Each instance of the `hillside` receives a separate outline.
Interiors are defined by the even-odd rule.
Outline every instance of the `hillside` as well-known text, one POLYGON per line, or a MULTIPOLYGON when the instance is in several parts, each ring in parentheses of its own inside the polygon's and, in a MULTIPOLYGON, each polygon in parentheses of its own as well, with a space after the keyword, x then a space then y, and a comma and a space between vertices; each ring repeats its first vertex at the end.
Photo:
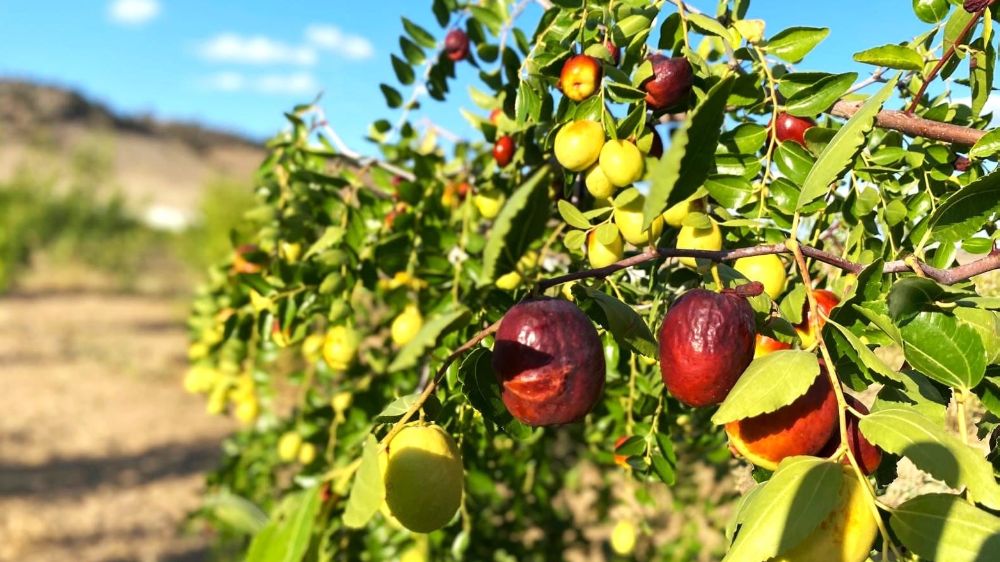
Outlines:
POLYGON ((148 117, 118 115, 104 105, 69 89, 18 81, 0 80, 0 182, 9 179, 20 170, 63 181, 74 162, 94 160, 106 167, 112 189, 121 190, 136 210, 147 215, 188 217, 197 204, 200 192, 208 182, 222 178, 248 182, 264 154, 262 147, 253 141, 236 135, 205 128, 194 124, 162 121, 148 117))

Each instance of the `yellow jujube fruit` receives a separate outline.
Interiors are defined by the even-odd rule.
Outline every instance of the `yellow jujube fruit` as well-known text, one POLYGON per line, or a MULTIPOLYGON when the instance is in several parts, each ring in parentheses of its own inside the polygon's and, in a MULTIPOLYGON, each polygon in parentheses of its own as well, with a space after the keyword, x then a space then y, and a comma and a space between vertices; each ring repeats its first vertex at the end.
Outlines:
POLYGON ((682 228, 684 218, 698 207, 697 200, 689 199, 673 205, 663 212, 662 216, 667 225, 676 228, 682 228))
POLYGON ((587 254, 588 260, 592 268, 601 268, 612 264, 622 259, 624 251, 624 243, 620 233, 616 228, 615 237, 611 243, 606 245, 600 242, 598 239, 596 230, 590 232, 587 237, 587 254))
POLYGON ((382 460, 384 464, 385 504, 394 518, 409 530, 419 533, 428 533, 441 528, 453 518, 461 503, 464 485, 464 471, 460 453, 452 437, 437 425, 407 426, 392 439, 382 460))
POLYGON ((781 259, 776 254, 770 254, 737 259, 733 265, 734 269, 751 281, 757 281, 763 284, 765 293, 774 301, 784 291, 787 278, 785 266, 781 259))
POLYGON ((343 391, 334 395, 331 400, 331 406, 335 413, 341 414, 348 409, 353 401, 353 396, 351 392, 343 391))
POLYGON ((322 349, 324 344, 324 336, 317 334, 311 334, 303 340, 301 348, 303 356, 306 360, 312 362, 318 360, 322 353, 322 349))
POLYGON ((359 346, 359 337, 353 329, 346 326, 334 326, 327 332, 323 346, 323 356, 330 368, 340 371, 346 370, 354 360, 359 346))
POLYGON ((488 219, 493 219, 498 215, 504 203, 505 197, 499 190, 494 189, 477 193, 474 197, 474 204, 482 217, 488 219))
POLYGON ((495 286, 502 290, 510 291, 515 289, 520 286, 523 278, 521 273, 536 266, 538 259, 538 253, 530 249, 519 259, 515 270, 507 273, 499 277, 495 282, 495 286))
POLYGON ((604 129, 600 123, 590 120, 578 120, 563 126, 557 133, 554 142, 554 153, 558 162, 565 168, 571 171, 578 172, 585 170, 597 161, 604 145, 604 129))
POLYGON ((282 434, 278 441, 277 450, 279 459, 283 462, 291 462, 297 458, 302 443, 302 439, 301 435, 293 431, 282 434))
POLYGON ((234 415, 238 421, 245 425, 249 425, 255 421, 259 414, 259 403, 255 397, 250 397, 239 402, 236 406, 234 413, 234 415))
POLYGON ((584 179, 585 185, 589 193, 596 199, 600 201, 606 200, 614 195, 615 188, 604 174, 599 164, 594 164, 587 172, 584 179))
MULTIPOLYGON (((692 249, 716 251, 722 249, 722 237, 721 232, 717 224, 713 221, 709 228, 696 228, 688 226, 683 226, 679 231, 676 244, 676 248, 681 249, 692 249)), ((680 258, 682 264, 692 268, 697 268, 697 259, 690 257, 680 258)))
MULTIPOLYGON (((643 209, 645 202, 645 197, 639 194, 625 205, 615 208, 613 212, 614 220, 626 241, 635 246, 639 247, 649 243, 651 234, 654 241, 660 238, 663 228, 663 219, 659 215, 654 219, 648 230, 642 230, 643 222, 643 209)), ((628 193, 624 192, 619 199, 628 193)))
POLYGON ((311 464, 316 458, 317 454, 317 450, 315 445, 307 442, 301 445, 298 452, 298 460, 300 464, 305 465, 311 464))
POLYGON ((601 150, 599 159, 601 170, 613 186, 625 187, 642 178, 644 168, 643 155, 632 142, 620 140, 608 140, 601 150))
POLYGON ((843 477, 837 502, 829 514, 808 537, 789 551, 773 559, 772 562, 865 562, 877 536, 877 524, 869 502, 868 494, 849 466, 842 467, 843 477))
POLYGON ((632 522, 625 520, 621 520, 616 523, 611 532, 610 543, 614 552, 621 556, 630 556, 634 550, 636 543, 637 534, 635 526, 632 522))
POLYGON ((417 306, 411 304, 406 306, 402 312, 394 319, 391 325, 391 336, 392 340, 396 346, 401 347, 408 343, 415 337, 422 327, 423 323, 423 318, 417 306))

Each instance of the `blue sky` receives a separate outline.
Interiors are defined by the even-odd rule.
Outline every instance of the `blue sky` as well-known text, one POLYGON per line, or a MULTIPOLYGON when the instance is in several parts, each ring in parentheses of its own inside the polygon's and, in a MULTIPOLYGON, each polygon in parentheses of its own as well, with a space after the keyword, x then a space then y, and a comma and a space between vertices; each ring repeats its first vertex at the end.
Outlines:
MULTIPOLYGON (((334 127, 355 150, 373 153, 363 140, 369 122, 384 117, 394 121, 399 112, 386 109, 378 85, 381 81, 396 85, 388 55, 398 51, 401 14, 419 23, 440 37, 442 33, 430 12, 431 0, 298 0, 286 2, 267 0, 72 0, 46 1, 0 0, 0 77, 15 77, 74 87, 126 114, 146 113, 163 118, 191 120, 264 139, 283 126, 282 112, 324 90, 323 104, 334 127)), ((907 39, 927 28, 902 1, 841 0, 826 3, 753 0, 749 16, 767 20, 767 36, 793 25, 828 26, 832 33, 799 68, 832 71, 867 70, 851 61, 851 54, 868 47, 907 39)), ((465 137, 474 133, 457 112, 460 106, 472 109, 465 87, 476 80, 474 69, 463 64, 449 104, 427 99, 414 121, 425 117, 465 137)), ((530 33, 540 10, 527 10, 521 20, 530 33)), ((714 0, 695 0, 693 6, 710 9, 714 0)), ((409 88, 400 88, 408 98, 409 88)))

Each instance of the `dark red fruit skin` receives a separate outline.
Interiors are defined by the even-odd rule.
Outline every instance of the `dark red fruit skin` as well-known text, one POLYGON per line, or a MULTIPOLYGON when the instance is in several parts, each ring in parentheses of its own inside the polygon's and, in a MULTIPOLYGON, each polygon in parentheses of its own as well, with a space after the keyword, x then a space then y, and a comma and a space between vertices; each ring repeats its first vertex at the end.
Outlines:
POLYGON ((614 65, 616 66, 619 64, 621 55, 621 49, 617 46, 609 39, 604 42, 604 45, 609 52, 611 56, 614 65))
POLYGON ((451 60, 456 62, 467 58, 469 53, 469 39, 465 32, 459 29, 452 29, 446 36, 444 44, 444 50, 447 57, 451 60))
POLYGON ((717 293, 702 289, 695 289, 681 296, 668 311, 659 332, 660 368, 664 384, 672 395, 685 404, 698 407, 719 404, 724 400, 753 358, 755 339, 754 311, 744 297, 730 293, 717 293))
POLYGON ((656 110, 666 109, 679 104, 687 99, 691 90, 693 75, 690 63, 684 57, 671 58, 657 53, 649 57, 653 67, 653 76, 645 81, 642 86, 647 93, 645 100, 649 108, 656 110))
POLYGON ((513 139, 508 136, 501 136, 496 142, 493 151, 493 155, 497 163, 500 167, 504 167, 508 165, 512 159, 515 148, 513 139))
POLYGON ((509 310, 502 319, 495 337, 492 365, 501 389, 502 400, 512 416, 524 423, 533 426, 547 426, 571 423, 584 419, 601 397, 606 377, 606 369, 602 346, 596 330, 591 322, 575 304, 562 299, 540 299, 522 302, 509 310))
MULTIPOLYGON (((882 453, 880 449, 865 438, 860 430, 858 419, 851 411, 846 411, 846 423, 849 447, 863 473, 868 476, 877 470, 882 458, 882 453)), ((829 457, 836 452, 842 442, 838 423, 838 428, 817 456, 822 457, 829 457)), ((846 403, 862 414, 866 415, 870 412, 862 402, 849 395, 845 395, 846 403)), ((845 455, 842 460, 843 465, 849 464, 849 461, 845 455)))
POLYGON ((806 131, 810 128, 815 126, 816 122, 811 119, 796 117, 784 112, 782 112, 777 115, 774 127, 774 134, 779 142, 791 141, 805 147, 805 141, 804 136, 806 131))

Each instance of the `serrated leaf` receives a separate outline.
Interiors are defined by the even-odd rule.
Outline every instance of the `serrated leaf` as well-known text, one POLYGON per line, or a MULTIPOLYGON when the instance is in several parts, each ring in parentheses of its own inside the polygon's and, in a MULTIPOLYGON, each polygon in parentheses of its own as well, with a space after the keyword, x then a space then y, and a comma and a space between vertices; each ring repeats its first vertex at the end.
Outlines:
POLYGON ((391 57, 391 63, 398 80, 404 85, 409 85, 413 83, 415 79, 415 74, 413 68, 405 61, 393 54, 391 57))
POLYGON ((792 115, 804 117, 816 115, 825 111, 843 96, 850 88, 857 78, 857 73, 854 72, 824 77, 810 86, 800 89, 787 99, 785 106, 785 111, 792 115))
POLYGON ((902 376, 897 372, 891 369, 866 345, 855 335, 851 331, 832 320, 826 322, 837 329, 856 351, 864 366, 879 375, 887 379, 902 383, 902 376))
POLYGON ((399 350, 389 367, 389 372, 395 372, 411 368, 419 364, 423 358, 429 358, 429 353, 433 350, 444 335, 467 321, 470 315, 469 309, 460 305, 450 311, 438 314, 426 321, 414 338, 399 350))
POLYGON ((895 323, 902 324, 915 316, 936 300, 944 293, 944 289, 930 278, 908 277, 899 280, 893 284, 887 298, 889 314, 895 323))
POLYGON ((946 385, 967 391, 979 384, 985 374, 986 364, 986 351, 983 346, 982 340, 974 327, 960 321, 952 315, 938 312, 922 312, 900 327, 904 345, 904 354, 908 363, 918 371, 946 385))
POLYGON ((855 53, 853 57, 857 62, 895 69, 919 71, 923 68, 923 58, 913 49, 905 46, 888 44, 855 53))
POLYGON ((868 440, 886 451, 909 458, 917 467, 954 488, 967 487, 971 499, 996 510, 1000 504, 1000 488, 994 479, 992 467, 979 451, 967 445, 924 416, 908 408, 887 408, 864 417, 859 423, 860 430, 868 440))
POLYGON ((959 496, 944 493, 923 495, 911 499, 894 509, 889 524, 901 543, 923 559, 953 562, 982 562, 1000 559, 1000 518, 973 506, 959 496))
POLYGON ((828 28, 794 27, 782 31, 764 43, 762 47, 765 52, 791 63, 798 63, 830 33, 828 28))
POLYGON ((635 352, 651 358, 658 358, 658 346, 651 332, 643 319, 630 306, 603 292, 581 285, 576 285, 573 290, 582 296, 596 303, 603 313, 603 317, 598 319, 600 324, 608 330, 619 344, 635 352))
POLYGON ((903 384, 901 388, 889 385, 884 386, 879 392, 871 410, 872 412, 901 407, 911 408, 938 426, 944 426, 946 420, 947 406, 948 399, 943 396, 936 385, 928 378, 916 371, 908 370, 900 373, 903 384))
POLYGON ((852 162, 864 144, 866 136, 873 127, 875 117, 893 91, 899 77, 897 76, 888 81, 886 85, 868 100, 861 107, 836 134, 820 154, 804 181, 797 205, 800 210, 814 200, 826 195, 830 188, 830 184, 836 181, 852 162))
POLYGON ((931 238, 952 241, 957 241, 974 235, 1000 211, 1000 173, 994 172, 968 185, 953 193, 939 205, 928 220, 931 227, 931 238))
POLYGON ((385 488, 378 459, 379 445, 374 436, 369 434, 366 438, 362 453, 361 463, 355 473, 354 478, 344 511, 343 520, 346 526, 352 528, 363 528, 381 506, 385 496, 385 488))
POLYGON ((712 198, 723 206, 729 208, 737 208, 745 204, 753 198, 753 189, 748 179, 738 176, 712 175, 705 182, 704 186, 712 198))
POLYGON ((812 353, 799 350, 780 350, 757 358, 749 365, 712 418, 712 422, 718 425, 771 412, 789 404, 805 394, 812 385, 820 371, 818 360, 812 353))
POLYGON ((561 216, 566 223, 576 228, 586 230, 592 228, 590 222, 573 204, 566 200, 560 199, 557 206, 561 216))
POLYGON ((744 505, 740 513, 742 524, 736 539, 722 562, 762 562, 789 550, 806 539, 827 516, 836 503, 843 483, 844 473, 838 464, 813 457, 797 456, 784 459, 770 480, 761 486, 744 505))
MULTIPOLYGON (((955 9, 945 25, 944 32, 943 50, 947 50, 954 47, 962 31, 973 18, 973 14, 962 9, 955 9)), ((970 37, 975 34, 970 33, 963 39, 962 44, 967 43, 970 37)))
POLYGON ((548 183, 544 181, 548 176, 549 170, 548 166, 543 166, 515 191, 507 201, 497 217, 489 234, 483 254, 483 274, 479 284, 492 284, 497 277, 514 270, 517 262, 527 249, 530 244, 544 232, 546 222, 551 212, 548 196, 548 183))
POLYGON ((650 190, 643 209, 643 230, 648 229, 652 222, 668 206, 686 199, 702 185, 712 168, 713 158, 719 139, 725 116, 725 103, 733 84, 733 78, 730 74, 710 89, 705 98, 692 112, 674 134, 669 147, 660 159, 648 159, 646 177, 650 179, 650 190))

